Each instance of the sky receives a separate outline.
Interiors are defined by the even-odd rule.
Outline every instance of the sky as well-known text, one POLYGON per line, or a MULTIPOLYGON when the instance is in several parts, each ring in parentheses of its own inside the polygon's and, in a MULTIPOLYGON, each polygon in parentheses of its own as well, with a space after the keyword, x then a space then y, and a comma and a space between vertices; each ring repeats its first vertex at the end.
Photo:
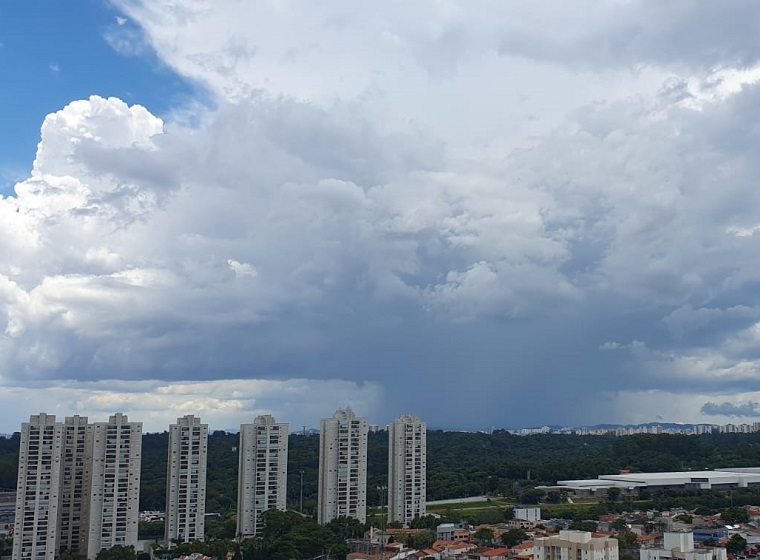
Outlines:
POLYGON ((13 431, 33 413, 84 414, 98 421, 119 410, 156 432, 184 414, 197 414, 214 429, 233 429, 265 412, 301 430, 347 405, 379 426, 406 412, 419 415, 430 427, 460 429, 643 422, 735 423, 760 421, 760 37, 760 4, 752 0, 720 2, 611 0, 461 0, 382 1, 88 0, 73 5, 28 0, 0 4, 0 348, 0 431, 13 431))

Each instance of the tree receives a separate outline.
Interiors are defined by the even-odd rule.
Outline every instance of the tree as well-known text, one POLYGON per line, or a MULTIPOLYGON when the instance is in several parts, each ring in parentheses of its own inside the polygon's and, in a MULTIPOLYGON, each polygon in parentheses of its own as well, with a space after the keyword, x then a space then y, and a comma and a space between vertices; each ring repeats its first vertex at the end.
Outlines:
POLYGON ((409 535, 408 546, 415 548, 419 550, 429 548, 432 546, 436 539, 436 533, 429 530, 425 530, 409 535))
POLYGON ((289 533, 298 525, 304 522, 304 518, 296 512, 271 509, 263 512, 261 516, 263 525, 262 536, 265 540, 273 541, 289 533))
POLYGON ((721 518, 725 523, 730 524, 746 523, 750 521, 749 515, 747 510, 743 508, 733 507, 731 508, 727 508, 721 512, 721 518))
POLYGON ((328 550, 328 555, 332 558, 339 560, 346 560, 347 555, 350 553, 350 549, 346 545, 342 543, 338 543, 331 546, 328 550))
POLYGON ((429 514, 419 517, 419 516, 412 519, 409 525, 411 529, 435 529, 441 521, 433 515, 429 514))
POLYGON ((528 536, 526 532, 520 529, 511 529, 501 534, 501 541, 503 545, 510 548, 515 546, 527 540, 528 536))
MULTIPOLYGON (((56 556, 56 560, 83 560, 86 558, 82 555, 77 555, 73 553, 66 549, 56 556)), ((7 552, 0 545, 0 557, 11 554, 12 549, 12 545, 8 548, 7 552)))
POLYGON ((610 527, 616 531, 624 531, 628 529, 628 526, 624 518, 619 518, 610 524, 610 527))
POLYGON ((572 530, 591 532, 595 532, 597 529, 597 523, 593 521, 574 521, 569 525, 569 529, 572 530))
POLYGON ((96 556, 96 560, 136 560, 136 554, 134 546, 130 545, 129 546, 115 545, 113 547, 99 551, 96 556))
POLYGON ((165 525, 165 521, 154 521, 154 522, 138 521, 138 538, 142 540, 162 539, 164 537, 165 525))
POLYGON ((739 534, 737 533, 732 535, 726 544, 726 548, 728 552, 735 555, 744 552, 747 546, 747 540, 739 534))
POLYGON ((514 507, 506 507, 503 512, 503 516, 504 520, 508 521, 514 519, 515 517, 515 512, 514 507))
POLYGON ((489 544, 493 541, 494 537, 494 533, 492 529, 486 528, 479 529, 473 536, 481 545, 489 544))
POLYGON ((638 539, 637 535, 630 530, 626 529, 618 533, 615 538, 617 538, 618 542, 618 546, 620 550, 633 550, 638 548, 638 539))
POLYGON ((546 493, 545 501, 548 503, 557 504, 561 502, 562 497, 560 492, 552 490, 546 493))
POLYGON ((308 557, 316 556, 327 550, 333 545, 341 542, 332 531, 325 526, 312 521, 307 521, 296 526, 290 531, 285 539, 280 539, 292 542, 295 547, 301 555, 308 557))
POLYGON ((621 489, 617 487, 610 487, 607 491, 607 500, 610 502, 617 502, 621 495, 621 489))
POLYGON ((528 488, 521 493, 520 498, 521 503, 526 504, 539 504, 544 497, 546 493, 542 490, 534 488, 528 488))
POLYGON ((344 516, 339 516, 325 525, 328 529, 332 531, 341 542, 347 539, 354 538, 362 538, 368 527, 355 518, 344 516))

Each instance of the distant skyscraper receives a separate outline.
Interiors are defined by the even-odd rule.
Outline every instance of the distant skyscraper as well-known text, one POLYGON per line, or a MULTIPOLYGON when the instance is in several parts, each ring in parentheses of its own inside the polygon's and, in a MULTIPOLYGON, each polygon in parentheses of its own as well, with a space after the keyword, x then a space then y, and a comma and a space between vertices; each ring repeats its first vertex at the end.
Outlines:
POLYGON ((318 508, 318 523, 326 523, 340 516, 353 517, 365 524, 366 518, 367 443, 368 425, 367 418, 357 418, 350 408, 338 410, 331 419, 321 419, 319 469, 318 508))
POLYGON ((389 426, 388 498, 388 522, 399 522, 406 527, 416 517, 426 515, 426 424, 414 415, 402 415, 389 426))
POLYGON ((30 416, 30 422, 22 424, 20 443, 15 520, 15 530, 12 556, 13 560, 54 560, 58 552, 58 521, 63 433, 63 424, 55 422, 55 415, 42 414, 30 416))
POLYGON ((277 423, 274 417, 270 415, 256 416, 253 424, 242 424, 240 428, 238 497, 237 514, 237 535, 244 538, 258 534, 263 527, 261 517, 262 512, 271 509, 286 510, 287 481, 288 423, 277 423))
POLYGON ((87 454, 87 440, 91 435, 87 417, 75 416, 66 418, 63 427, 62 460, 62 468, 59 515, 59 540, 58 549, 67 550, 76 555, 83 553, 86 545, 86 533, 83 521, 88 503, 88 490, 87 486, 91 459, 87 454))
POLYGON ((171 545, 173 539, 179 542, 188 542, 204 539, 205 521, 206 486, 208 444, 208 424, 201 424, 201 419, 191 415, 186 415, 169 426, 165 530, 165 538, 167 545, 171 545))
POLYGON ((118 413, 110 417, 109 422, 96 422, 91 425, 91 436, 88 440, 88 453, 92 458, 89 489, 89 505, 87 509, 87 543, 86 554, 89 560, 93 560, 100 550, 110 548, 115 545, 136 546, 138 533, 140 474, 142 435, 142 422, 129 422, 126 415, 118 413))

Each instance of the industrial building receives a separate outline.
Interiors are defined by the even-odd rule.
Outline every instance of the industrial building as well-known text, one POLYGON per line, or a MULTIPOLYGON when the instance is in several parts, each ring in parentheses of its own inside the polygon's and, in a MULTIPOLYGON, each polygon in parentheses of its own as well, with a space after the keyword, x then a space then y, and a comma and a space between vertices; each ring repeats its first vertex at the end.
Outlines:
POLYGON ((588 496, 605 495, 610 488, 616 487, 627 493, 632 493, 642 489, 656 490, 673 489, 699 490, 745 488, 751 485, 760 484, 760 466, 749 468, 731 468, 717 469, 713 471, 693 471, 650 473, 626 473, 606 475, 601 475, 596 479, 572 480, 559 480, 555 486, 540 486, 539 488, 547 491, 552 490, 563 491, 576 496, 588 496))

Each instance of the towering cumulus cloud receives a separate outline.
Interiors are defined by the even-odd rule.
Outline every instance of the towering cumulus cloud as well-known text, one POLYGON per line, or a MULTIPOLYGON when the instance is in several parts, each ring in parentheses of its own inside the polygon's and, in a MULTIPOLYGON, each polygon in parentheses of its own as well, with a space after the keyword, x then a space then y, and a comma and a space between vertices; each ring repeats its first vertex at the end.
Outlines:
POLYGON ((758 358, 760 217, 758 112, 760 44, 743 22, 757 20, 760 5, 737 1, 714 8, 693 3, 602 2, 598 9, 494 2, 347 3, 120 1, 115 2, 128 22, 108 35, 112 46, 140 40, 129 53, 155 52, 162 63, 199 86, 209 103, 181 106, 159 119, 143 107, 97 96, 73 102, 45 119, 32 175, 0 202, 0 381, 7 389, 0 398, 20 419, 28 412, 27 387, 50 404, 63 394, 71 411, 104 413, 121 404, 160 427, 184 411, 198 411, 218 427, 230 427, 261 411, 307 426, 347 403, 380 424, 411 410, 435 426, 479 427, 653 420, 714 421, 754 411, 714 403, 760 401, 758 358))

